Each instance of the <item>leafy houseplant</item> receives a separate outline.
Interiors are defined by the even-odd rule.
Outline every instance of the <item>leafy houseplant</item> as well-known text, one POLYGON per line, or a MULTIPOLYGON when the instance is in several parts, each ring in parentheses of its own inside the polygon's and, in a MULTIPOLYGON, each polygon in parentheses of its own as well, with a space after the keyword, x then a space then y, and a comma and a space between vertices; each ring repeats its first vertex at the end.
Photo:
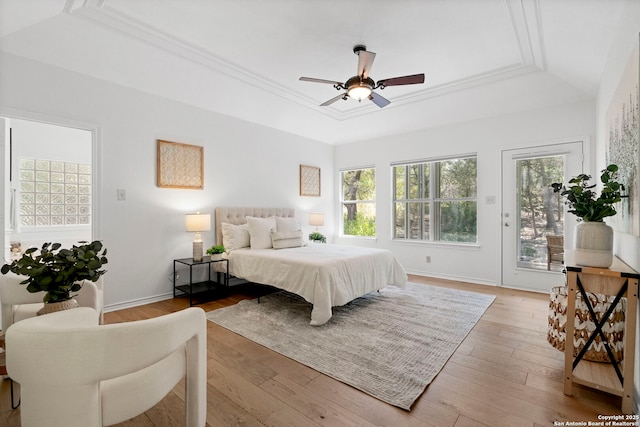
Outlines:
POLYGON ((309 234, 309 240, 317 242, 326 243, 326 237, 322 234, 316 231, 309 234))
POLYGON ((78 292, 82 286, 80 282, 84 280, 96 281, 107 271, 100 268, 109 261, 106 259, 107 250, 100 241, 94 241, 90 243, 77 246, 73 245, 70 249, 61 249, 61 243, 44 243, 39 252, 35 247, 27 249, 21 258, 15 260, 10 264, 4 264, 1 269, 2 274, 6 274, 10 271, 16 274, 28 277, 20 283, 27 285, 27 291, 32 293, 45 292, 43 302, 48 303, 63 302, 73 298, 72 292, 78 292))
POLYGON ((600 181, 602 182, 603 186, 600 196, 596 197, 595 188, 597 184, 589 185, 590 175, 581 174, 569 180, 569 184, 568 188, 561 183, 555 183, 551 184, 554 192, 558 192, 566 198, 566 204, 570 207, 569 212, 575 215, 581 220, 587 222, 602 222, 605 217, 616 215, 617 212, 613 205, 628 196, 620 194, 625 190, 624 185, 616 181, 619 167, 615 164, 611 164, 601 171, 600 181))
POLYGON ((223 245, 214 245, 206 250, 207 255, 221 254, 225 252, 225 249, 223 245))
POLYGON ((214 245, 206 250, 206 254, 210 255, 210 259, 213 261, 218 261, 222 259, 222 255, 225 251, 225 249, 223 245, 214 245))
POLYGON ((603 268, 607 268, 613 263, 613 229, 602 220, 607 217, 616 215, 614 204, 620 202, 627 195, 621 195, 625 189, 624 185, 616 181, 619 167, 615 164, 611 164, 601 171, 600 180, 603 186, 599 197, 593 189, 597 186, 588 183, 592 176, 581 174, 569 180, 570 185, 566 187, 560 183, 555 183, 551 185, 554 191, 559 193, 566 198, 565 202, 569 207, 569 212, 577 216, 579 221, 575 228, 574 239, 574 249, 573 262, 579 265, 603 268))

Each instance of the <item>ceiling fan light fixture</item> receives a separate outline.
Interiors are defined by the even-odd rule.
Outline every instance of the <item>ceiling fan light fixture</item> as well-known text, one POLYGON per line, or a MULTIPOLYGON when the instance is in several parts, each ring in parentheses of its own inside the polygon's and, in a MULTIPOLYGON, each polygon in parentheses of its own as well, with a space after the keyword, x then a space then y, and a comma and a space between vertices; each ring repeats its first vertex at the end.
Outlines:
POLYGON ((369 86, 363 85, 358 85, 348 88, 348 95, 352 98, 357 99, 355 100, 361 101, 368 98, 371 94, 372 90, 369 86))
POLYGON ((347 94, 352 98, 361 101, 367 99, 371 94, 376 83, 369 77, 364 78, 360 76, 353 76, 344 84, 347 90, 347 94))

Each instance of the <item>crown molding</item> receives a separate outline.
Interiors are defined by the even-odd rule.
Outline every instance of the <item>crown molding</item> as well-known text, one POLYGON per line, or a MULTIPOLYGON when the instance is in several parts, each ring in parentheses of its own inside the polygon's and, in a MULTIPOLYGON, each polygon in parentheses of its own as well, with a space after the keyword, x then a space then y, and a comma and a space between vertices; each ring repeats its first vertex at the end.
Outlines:
POLYGON ((504 0, 506 9, 511 22, 515 38, 520 51, 521 59, 523 64, 534 66, 542 70, 546 70, 547 66, 542 31, 542 21, 539 2, 538 0, 504 0))
MULTIPOLYGON (((177 38, 146 23, 130 17, 109 6, 109 0, 67 0, 63 12, 91 22, 142 42, 190 62, 205 67, 260 90, 313 110, 338 121, 344 121, 379 111, 378 107, 371 103, 367 105, 355 104, 352 109, 339 109, 335 106, 321 107, 317 105, 317 100, 309 98, 305 93, 295 91, 231 62, 193 44, 177 38)), ((384 110, 395 108, 495 82, 545 70, 546 64, 538 0, 504 0, 504 4, 513 29, 513 34, 520 53, 521 62, 476 75, 416 91, 406 95, 394 97, 393 103, 384 110)))

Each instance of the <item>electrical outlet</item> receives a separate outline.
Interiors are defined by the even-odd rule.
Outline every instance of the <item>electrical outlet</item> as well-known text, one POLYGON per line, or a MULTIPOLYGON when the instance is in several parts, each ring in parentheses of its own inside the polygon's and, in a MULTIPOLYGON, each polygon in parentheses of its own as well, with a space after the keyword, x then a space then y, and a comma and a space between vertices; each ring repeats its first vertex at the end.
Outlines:
POLYGON ((426 256, 425 261, 427 263, 431 263, 431 258, 430 256, 426 256))

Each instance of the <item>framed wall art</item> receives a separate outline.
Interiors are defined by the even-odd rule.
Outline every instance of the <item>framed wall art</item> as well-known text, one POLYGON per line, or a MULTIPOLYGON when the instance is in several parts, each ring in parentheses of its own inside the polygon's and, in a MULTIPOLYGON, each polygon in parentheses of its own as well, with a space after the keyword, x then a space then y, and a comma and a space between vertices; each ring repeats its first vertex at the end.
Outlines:
POLYGON ((157 140, 157 186, 161 188, 203 189, 204 185, 204 164, 203 147, 181 143, 161 140, 157 140))
POLYGON ((321 173, 320 168, 311 166, 304 165, 300 165, 300 196, 321 196, 321 173))
POLYGON ((606 158, 607 164, 613 163, 619 166, 619 174, 618 181, 625 185, 629 197, 622 200, 619 207, 615 207, 619 214, 609 218, 607 222, 617 231, 631 234, 636 237, 640 236, 640 105, 640 46, 640 42, 631 53, 606 114, 607 135, 606 140, 606 158))

